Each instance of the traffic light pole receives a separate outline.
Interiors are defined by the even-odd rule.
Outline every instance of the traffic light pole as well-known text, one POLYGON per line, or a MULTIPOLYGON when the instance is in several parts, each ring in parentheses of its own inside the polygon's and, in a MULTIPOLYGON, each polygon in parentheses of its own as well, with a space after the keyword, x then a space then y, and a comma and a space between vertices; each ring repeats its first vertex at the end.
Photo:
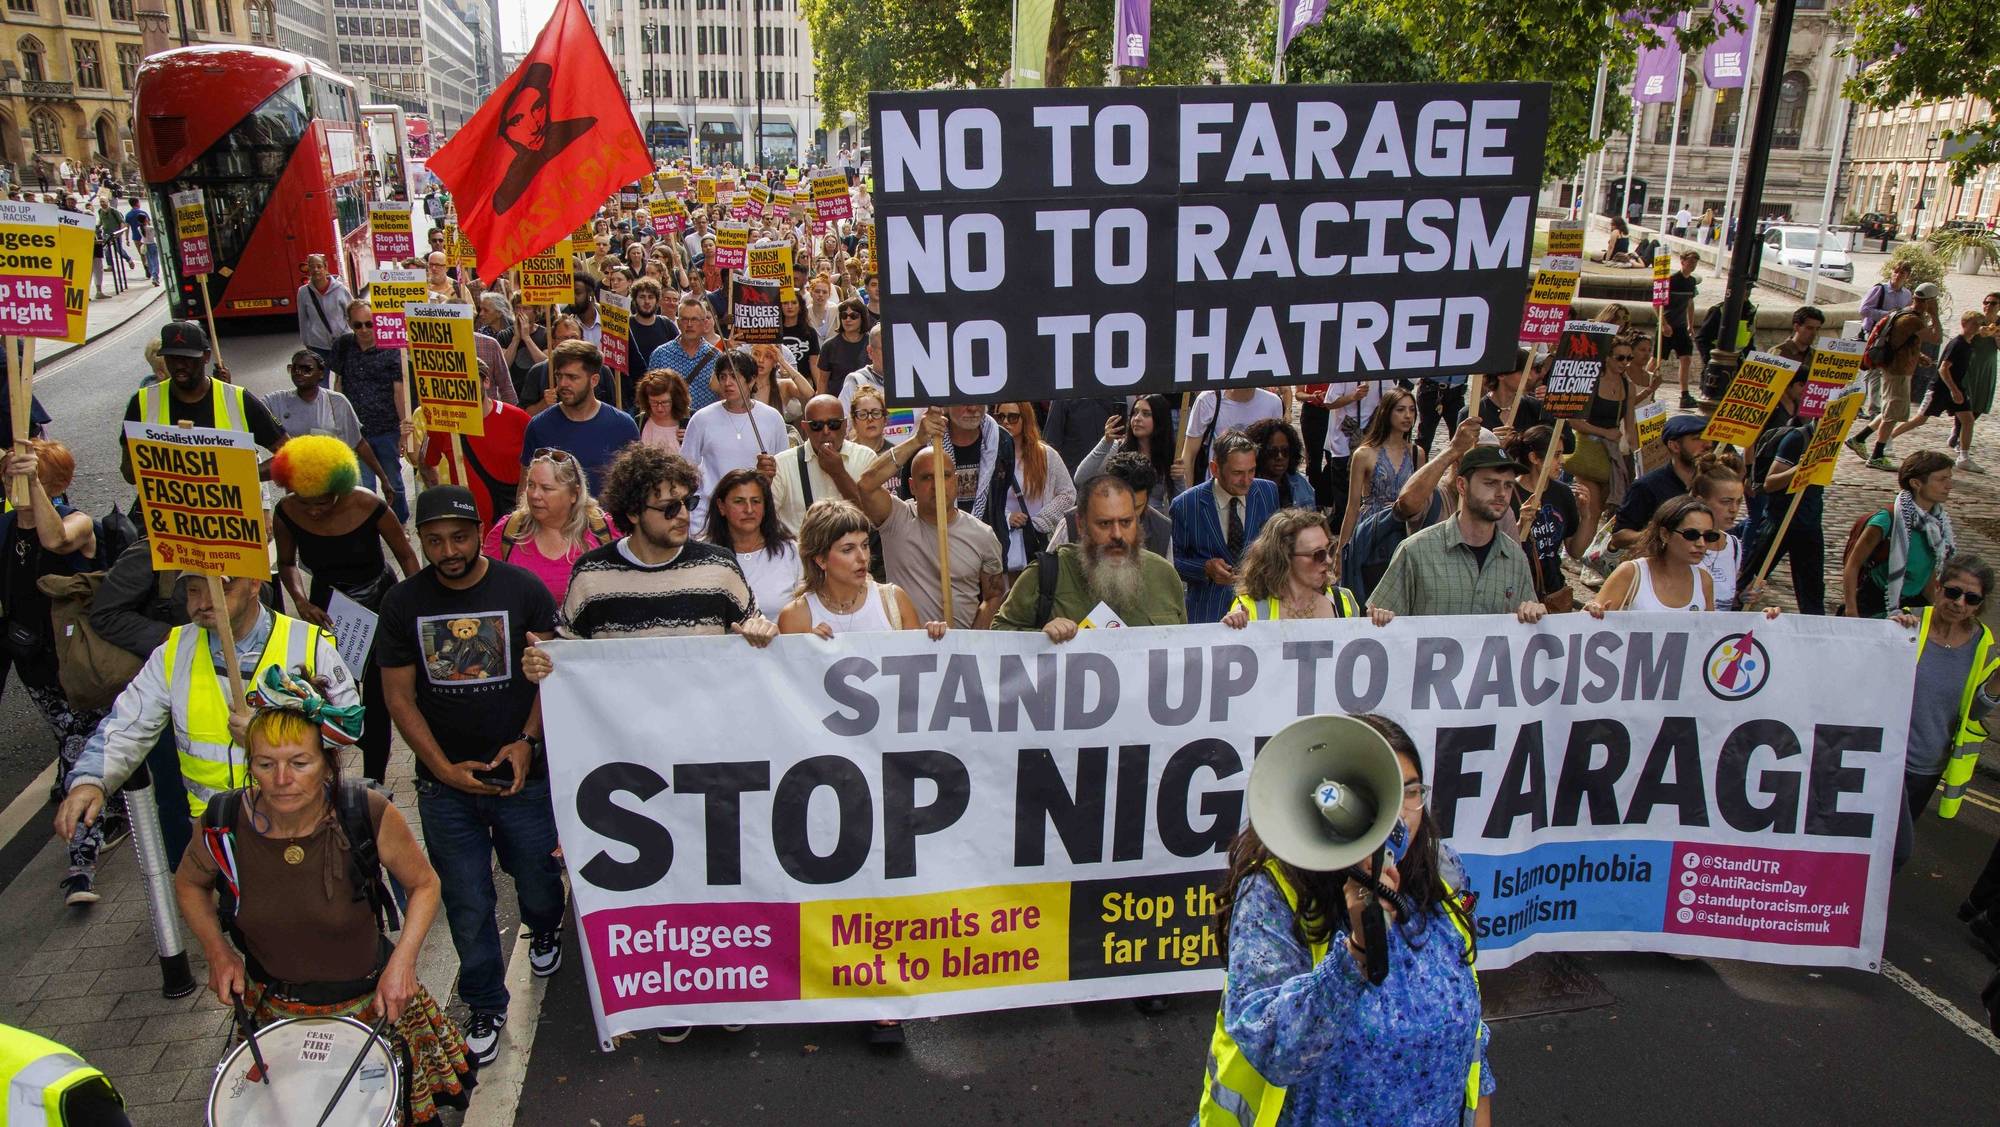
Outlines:
MULTIPOLYGON (((1783 77, 1796 0, 1774 0, 1770 23, 1770 41, 1765 51, 1743 182, 1741 205, 1735 211, 1737 233, 1731 248, 1731 265, 1717 341, 1717 351, 1737 354, 1737 327, 1754 281, 1757 256, 1762 245, 1756 230, 1765 183, 1779 91, 1783 77)), ((1711 383, 1711 372, 1704 372, 1704 389, 1717 399, 1725 382, 1711 383)))

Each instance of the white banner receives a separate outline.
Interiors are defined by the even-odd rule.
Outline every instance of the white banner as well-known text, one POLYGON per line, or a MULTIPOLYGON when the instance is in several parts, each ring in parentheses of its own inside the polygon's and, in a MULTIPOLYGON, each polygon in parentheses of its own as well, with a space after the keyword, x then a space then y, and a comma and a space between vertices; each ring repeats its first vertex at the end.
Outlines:
POLYGON ((1484 969, 1542 950, 1648 950, 1810 965, 1878 967, 1914 666, 1913 638, 1892 623, 1795 616, 1624 613, 1601 622, 1566 614, 1529 627, 1498 617, 1403 618, 1380 630, 1355 619, 1089 631, 1058 648, 1038 634, 953 632, 936 644, 917 632, 781 638, 763 653, 734 638, 551 643, 558 670, 542 690, 553 792, 600 1037, 662 1025, 908 1017, 1217 988, 1222 964, 1213 912, 1253 750, 1302 714, 1380 712, 1407 727, 1424 754, 1431 821, 1465 857, 1484 969))

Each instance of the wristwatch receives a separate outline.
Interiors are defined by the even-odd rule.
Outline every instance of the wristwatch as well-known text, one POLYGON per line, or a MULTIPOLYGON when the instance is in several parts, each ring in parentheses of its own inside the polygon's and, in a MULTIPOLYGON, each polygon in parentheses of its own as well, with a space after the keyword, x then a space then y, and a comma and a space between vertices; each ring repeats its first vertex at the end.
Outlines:
POLYGON ((544 738, 523 732, 517 736, 513 742, 523 742, 529 745, 533 754, 538 756, 544 753, 544 738))

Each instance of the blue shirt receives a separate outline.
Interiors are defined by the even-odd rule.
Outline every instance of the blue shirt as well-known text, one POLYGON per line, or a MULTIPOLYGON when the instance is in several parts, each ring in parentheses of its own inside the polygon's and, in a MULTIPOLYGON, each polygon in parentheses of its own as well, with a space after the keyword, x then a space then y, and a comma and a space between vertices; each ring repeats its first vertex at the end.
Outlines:
POLYGON ((687 354, 676 337, 655 348, 647 361, 647 369, 667 368, 682 376, 687 383, 690 397, 690 414, 717 401, 715 393, 709 388, 709 380, 721 358, 720 352, 706 340, 694 355, 687 354))
POLYGON ((1227 975, 1222 1006, 1222 1025, 1254 1067, 1272 1084, 1288 1088, 1279 1124, 1385 1124, 1454 1127, 1460 1123, 1467 1075, 1475 1060, 1481 1063, 1481 1096, 1494 1091, 1480 1000, 1460 935, 1440 905, 1411 936, 1395 923, 1388 930, 1390 971, 1382 986, 1370 986, 1336 932, 1328 956, 1316 965, 1294 933, 1294 914, 1268 876, 1258 872, 1242 882, 1229 929, 1227 975))
POLYGON ((590 419, 580 422, 570 420, 559 404, 545 409, 530 420, 524 434, 520 457, 522 466, 531 464, 536 450, 547 448, 560 449, 574 456, 584 469, 590 494, 599 492, 602 474, 620 449, 639 438, 638 428, 632 417, 600 401, 597 411, 590 419))

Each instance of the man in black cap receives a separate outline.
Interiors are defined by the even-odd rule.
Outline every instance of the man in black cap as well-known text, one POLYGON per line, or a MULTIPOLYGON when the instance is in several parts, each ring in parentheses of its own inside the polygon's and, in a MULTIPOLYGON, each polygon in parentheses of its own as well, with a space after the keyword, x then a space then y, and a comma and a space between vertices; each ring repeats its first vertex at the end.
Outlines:
POLYGON ((466 1032, 469 1052, 481 1066, 495 1059, 509 998, 495 914, 496 894, 491 876, 494 854, 515 883, 522 926, 530 934, 529 963, 536 976, 548 977, 560 967, 564 905, 537 687, 521 674, 521 656, 532 634, 548 637, 555 632, 556 608, 550 592, 535 574, 482 554, 478 509, 468 488, 441 485, 416 498, 415 528, 428 566, 392 589, 383 601, 375 646, 391 718, 416 756, 418 803, 430 859, 440 875, 446 919, 460 960, 459 992, 472 1011, 466 1032))
MULTIPOLYGON (((1514 537, 1499 534, 1499 524, 1515 507, 1514 486, 1525 467, 1496 446, 1475 446, 1458 457, 1454 485, 1459 501, 1455 515, 1410 535, 1397 548, 1380 582, 1370 590, 1369 608, 1399 615, 1495 614, 1512 612, 1521 622, 1537 622, 1544 614, 1526 555, 1514 537)), ((1372 615, 1380 626, 1388 621, 1388 615, 1372 615)))
POLYGON ((1690 413, 1671 416, 1664 425, 1663 443, 1670 457, 1667 463, 1641 476, 1632 483, 1616 516, 1610 546, 1621 551, 1629 549, 1637 543, 1656 510, 1669 499, 1687 493, 1694 478, 1698 459, 1713 447, 1702 435, 1708 423, 1704 415, 1690 413))
MULTIPOLYGON (((263 402, 230 381, 227 369, 218 363, 210 375, 211 348, 203 328, 188 321, 174 321, 161 328, 160 353, 170 379, 140 389, 129 399, 123 421, 142 421, 163 426, 174 426, 185 421, 196 427, 249 432, 258 445, 273 453, 282 446, 287 436, 263 402)), ((121 471, 128 482, 134 481, 129 446, 121 442, 121 471)))

